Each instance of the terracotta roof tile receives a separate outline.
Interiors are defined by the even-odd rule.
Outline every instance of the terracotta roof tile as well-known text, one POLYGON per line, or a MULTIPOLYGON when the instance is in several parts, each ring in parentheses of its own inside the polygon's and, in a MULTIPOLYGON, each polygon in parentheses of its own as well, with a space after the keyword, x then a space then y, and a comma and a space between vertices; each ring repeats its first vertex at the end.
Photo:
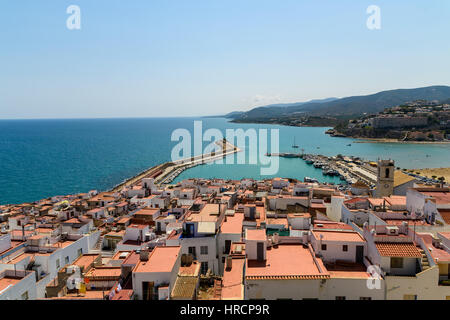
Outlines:
POLYGON ((415 257, 420 258, 421 254, 416 246, 412 243, 375 243, 376 247, 378 250, 381 256, 392 257, 415 257))
POLYGON ((438 209, 439 212, 441 216, 445 222, 445 223, 450 224, 450 209, 438 209))

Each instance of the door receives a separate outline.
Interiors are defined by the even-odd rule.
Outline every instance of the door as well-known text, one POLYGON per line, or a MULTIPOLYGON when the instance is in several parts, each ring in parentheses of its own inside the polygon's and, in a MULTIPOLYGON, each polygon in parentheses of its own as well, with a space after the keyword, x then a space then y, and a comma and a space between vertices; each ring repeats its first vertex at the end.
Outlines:
POLYGON ((361 264, 363 263, 364 253, 364 247, 362 246, 356 246, 356 259, 355 259, 357 263, 361 263, 361 264))
POLYGON ((154 282, 143 282, 142 284, 143 300, 153 300, 154 298, 153 294, 154 286, 154 282))
POLYGON ((257 260, 259 261, 263 261, 264 259, 264 243, 262 242, 258 242, 257 245, 257 260))
POLYGON ((225 240, 225 243, 224 254, 229 254, 230 252, 231 244, 231 240, 225 240))

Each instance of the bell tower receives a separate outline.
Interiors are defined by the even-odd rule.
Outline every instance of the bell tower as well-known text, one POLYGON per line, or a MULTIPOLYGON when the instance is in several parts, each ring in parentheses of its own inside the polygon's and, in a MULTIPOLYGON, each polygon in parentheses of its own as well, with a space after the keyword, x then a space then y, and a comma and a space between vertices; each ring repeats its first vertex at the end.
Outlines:
POLYGON ((394 174, 395 168, 393 160, 383 160, 379 159, 378 162, 377 185, 376 184, 375 197, 380 198, 387 196, 393 195, 394 179, 394 174))

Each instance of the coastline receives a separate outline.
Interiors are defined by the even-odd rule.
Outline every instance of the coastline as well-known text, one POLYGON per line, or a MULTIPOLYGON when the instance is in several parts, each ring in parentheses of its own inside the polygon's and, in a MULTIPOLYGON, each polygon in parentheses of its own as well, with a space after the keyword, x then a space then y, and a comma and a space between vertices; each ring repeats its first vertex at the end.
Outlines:
MULTIPOLYGON (((415 141, 411 140, 405 141, 401 141, 396 139, 386 138, 360 138, 349 136, 334 136, 337 138, 345 138, 354 139, 353 143, 387 143, 410 144, 450 144, 450 140, 438 141, 415 141)), ((264 121, 265 122, 245 121, 237 121, 231 120, 228 122, 234 123, 257 124, 267 124, 284 126, 291 127, 308 127, 329 128, 333 128, 332 126, 318 125, 291 125, 284 123, 264 121)))
POLYGON ((354 143, 389 143, 408 144, 450 144, 450 141, 400 141, 396 139, 384 138, 363 138, 345 137, 355 139, 354 143))

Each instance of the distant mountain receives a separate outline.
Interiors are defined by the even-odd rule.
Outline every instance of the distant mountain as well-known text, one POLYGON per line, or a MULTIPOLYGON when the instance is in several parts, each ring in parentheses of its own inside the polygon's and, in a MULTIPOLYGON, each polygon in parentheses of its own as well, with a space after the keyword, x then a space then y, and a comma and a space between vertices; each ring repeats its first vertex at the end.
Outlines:
POLYGON ((422 88, 408 89, 401 89, 385 91, 365 96, 354 96, 338 99, 330 97, 328 101, 320 100, 315 100, 304 103, 283 104, 258 107, 234 117, 235 120, 249 122, 256 120, 272 119, 280 117, 292 116, 296 114, 306 114, 316 116, 359 116, 365 113, 377 113, 388 107, 392 107, 407 102, 421 99, 442 101, 450 98, 450 86, 431 86, 422 88))
POLYGON ((231 112, 223 116, 226 118, 231 118, 233 119, 239 117, 246 112, 240 111, 233 111, 235 112, 231 112))
POLYGON ((310 103, 321 103, 333 101, 338 99, 339 98, 332 97, 331 98, 319 99, 314 99, 309 101, 303 102, 288 103, 274 104, 259 107, 257 108, 262 108, 281 107, 297 107, 310 103))

